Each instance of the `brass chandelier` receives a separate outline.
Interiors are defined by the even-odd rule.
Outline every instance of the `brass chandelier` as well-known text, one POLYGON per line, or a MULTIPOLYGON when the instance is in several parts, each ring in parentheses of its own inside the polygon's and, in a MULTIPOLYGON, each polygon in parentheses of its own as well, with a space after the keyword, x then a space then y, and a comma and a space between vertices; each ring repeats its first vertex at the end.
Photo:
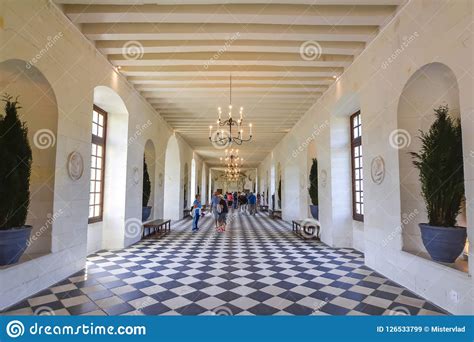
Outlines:
POLYGON ((225 152, 225 157, 221 157, 220 160, 222 163, 228 167, 239 167, 241 166, 243 162, 243 158, 242 158, 238 156, 239 151, 237 148, 236 150, 232 149, 230 150, 226 149, 225 152))
POLYGON ((217 131, 213 132, 213 125, 209 126, 209 139, 212 143, 218 147, 223 147, 232 145, 233 143, 240 145, 244 142, 249 142, 252 138, 252 125, 253 124, 249 123, 249 134, 248 138, 244 138, 244 133, 243 124, 244 120, 243 113, 243 107, 240 107, 239 118, 237 120, 232 117, 232 78, 230 74, 229 103, 229 110, 227 119, 222 119, 222 108, 218 106, 218 117, 216 130, 217 131), (226 131, 225 129, 219 127, 227 127, 226 131))

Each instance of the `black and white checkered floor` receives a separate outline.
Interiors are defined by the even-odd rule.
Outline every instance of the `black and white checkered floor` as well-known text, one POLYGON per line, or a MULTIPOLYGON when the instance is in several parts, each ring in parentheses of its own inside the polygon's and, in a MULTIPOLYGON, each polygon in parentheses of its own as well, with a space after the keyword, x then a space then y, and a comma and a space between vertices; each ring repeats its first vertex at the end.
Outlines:
POLYGON ((446 314, 442 310, 365 266, 362 254, 351 249, 331 248, 315 241, 304 241, 293 235, 289 224, 280 220, 272 220, 262 213, 253 218, 242 214, 230 215, 230 225, 225 233, 217 233, 213 227, 213 220, 209 217, 203 218, 198 233, 191 232, 191 220, 173 222, 171 234, 161 239, 147 239, 122 250, 112 251, 103 250, 88 258, 86 268, 61 282, 11 307, 3 314, 12 315, 53 314, 60 315, 213 315, 385 315, 396 314, 425 315, 446 314))

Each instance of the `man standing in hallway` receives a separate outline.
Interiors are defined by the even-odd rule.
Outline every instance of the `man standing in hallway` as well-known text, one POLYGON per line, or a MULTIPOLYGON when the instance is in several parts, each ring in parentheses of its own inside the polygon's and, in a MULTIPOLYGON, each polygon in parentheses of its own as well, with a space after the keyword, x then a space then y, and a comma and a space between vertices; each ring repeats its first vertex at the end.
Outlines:
POLYGON ((213 215, 215 222, 215 226, 217 229, 218 225, 218 218, 219 214, 217 210, 217 205, 219 205, 220 200, 219 193, 217 190, 213 195, 211 201, 211 211, 213 215))
POLYGON ((256 209, 256 197, 254 193, 252 192, 251 191, 248 197, 248 211, 250 215, 255 215, 256 209))
POLYGON ((198 194, 196 194, 195 199, 193 205, 193 226, 192 231, 194 232, 199 230, 198 225, 199 219, 201 214, 201 210, 202 206, 200 200, 200 195, 198 194))

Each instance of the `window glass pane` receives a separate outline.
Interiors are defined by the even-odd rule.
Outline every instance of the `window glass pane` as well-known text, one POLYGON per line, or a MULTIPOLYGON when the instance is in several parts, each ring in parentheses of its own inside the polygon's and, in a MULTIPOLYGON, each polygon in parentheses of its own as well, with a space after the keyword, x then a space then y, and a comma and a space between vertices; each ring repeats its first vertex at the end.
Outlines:
POLYGON ((107 115, 101 111, 93 110, 92 123, 92 135, 91 139, 93 142, 91 145, 91 170, 90 168, 91 173, 89 195, 89 218, 100 218, 102 211, 102 205, 101 200, 102 196, 103 174, 103 158, 105 154, 105 142, 101 139, 96 139, 105 137, 106 127, 105 127, 107 115))

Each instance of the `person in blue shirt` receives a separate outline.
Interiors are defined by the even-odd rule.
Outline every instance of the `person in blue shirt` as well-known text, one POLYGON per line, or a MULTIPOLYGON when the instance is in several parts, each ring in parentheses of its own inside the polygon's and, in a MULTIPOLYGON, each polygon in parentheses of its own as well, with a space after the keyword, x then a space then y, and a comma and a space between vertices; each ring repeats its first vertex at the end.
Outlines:
POLYGON ((193 203, 193 220, 192 231, 194 232, 199 230, 198 225, 199 219, 201 215, 201 210, 202 206, 200 200, 200 195, 198 194, 196 194, 195 199, 193 203))
POLYGON ((254 193, 252 192, 251 191, 248 197, 248 211, 250 215, 255 215, 256 211, 256 205, 257 199, 254 193))

